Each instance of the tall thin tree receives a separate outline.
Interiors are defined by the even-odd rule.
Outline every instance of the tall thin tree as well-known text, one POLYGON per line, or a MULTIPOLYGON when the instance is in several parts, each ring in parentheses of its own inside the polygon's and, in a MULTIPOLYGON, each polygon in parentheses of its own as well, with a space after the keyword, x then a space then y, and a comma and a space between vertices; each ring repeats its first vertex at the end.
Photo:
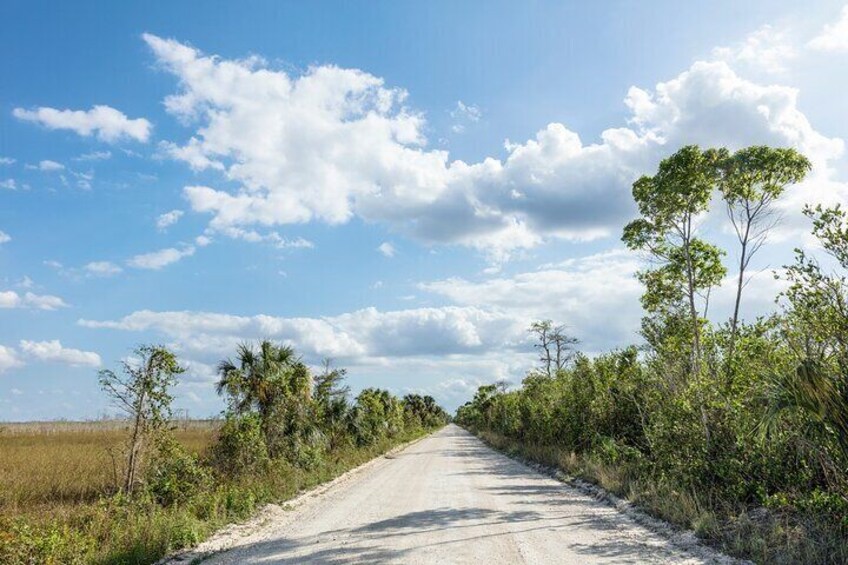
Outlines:
POLYGON ((774 203, 784 192, 788 185, 802 181, 811 167, 810 162, 794 149, 763 146, 753 146, 737 151, 719 164, 719 186, 726 205, 727 213, 740 245, 737 281, 733 313, 731 319, 731 336, 729 350, 732 358, 738 331, 738 325, 743 288, 747 285, 746 272, 753 257, 766 241, 770 232, 780 219, 774 208, 774 203))

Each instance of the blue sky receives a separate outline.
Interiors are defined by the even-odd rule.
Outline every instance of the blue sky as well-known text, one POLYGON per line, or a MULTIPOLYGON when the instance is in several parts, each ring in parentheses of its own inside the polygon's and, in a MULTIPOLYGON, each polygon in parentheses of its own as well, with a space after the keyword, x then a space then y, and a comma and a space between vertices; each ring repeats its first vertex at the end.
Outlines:
MULTIPOLYGON (((812 175, 783 198, 784 222, 757 260, 758 271, 744 304, 747 315, 768 311, 781 287, 770 275, 790 258, 792 246, 814 247, 798 211, 804 202, 845 202, 848 188, 844 140, 848 134, 848 77, 848 11, 843 2, 733 2, 455 3, 208 3, 4 2, 0 8, 0 388, 0 420, 95 417, 110 410, 97 387, 97 369, 116 366, 139 342, 171 345, 190 368, 177 389, 177 404, 200 417, 222 409, 213 391, 214 365, 241 340, 268 337, 294 344, 311 364, 327 356, 349 369, 351 385, 428 392, 452 409, 479 384, 506 377, 516 383, 534 361, 525 329, 532 319, 551 318, 567 324, 589 353, 638 341, 639 288, 632 276, 640 260, 620 249, 620 228, 634 215, 629 184, 682 144, 741 146, 757 143, 797 147, 815 163, 812 175)), ((703 231, 734 254, 723 212, 719 208, 703 219, 703 231)), ((728 284, 716 294, 713 316, 727 315, 728 284)))

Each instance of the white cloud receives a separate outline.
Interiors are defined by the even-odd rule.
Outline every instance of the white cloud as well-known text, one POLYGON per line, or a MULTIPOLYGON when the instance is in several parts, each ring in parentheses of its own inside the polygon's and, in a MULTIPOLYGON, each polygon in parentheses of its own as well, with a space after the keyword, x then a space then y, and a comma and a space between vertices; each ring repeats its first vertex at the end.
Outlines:
POLYGON ((302 249, 309 249, 314 248, 314 243, 309 240, 299 237, 292 239, 288 239, 282 238, 277 243, 278 248, 302 249))
POLYGON ((0 308, 14 308, 19 307, 21 303, 21 299, 19 295, 14 291, 0 291, 0 308))
POLYGON ((51 295, 37 295, 31 292, 26 292, 23 297, 23 304, 27 307, 44 310, 53 310, 69 306, 59 297, 51 295))
POLYGON ((110 159, 112 155, 111 151, 105 150, 107 151, 94 151, 89 153, 83 154, 78 157, 74 158, 75 161, 91 161, 106 160, 110 159))
POLYGON ((130 119, 120 111, 105 105, 97 105, 88 110, 60 110, 48 107, 41 107, 29 110, 22 108, 15 108, 12 113, 16 118, 37 123, 49 129, 58 129, 71 130, 84 137, 95 135, 102 141, 109 143, 114 143, 126 138, 144 142, 148 140, 152 127, 150 122, 144 118, 130 119))
POLYGON ((17 189, 17 185, 15 180, 13 179, 7 179, 3 181, 0 181, 0 189, 12 190, 16 190, 17 189))
MULTIPOLYGON (((251 229, 245 229, 237 227, 226 227, 218 230, 218 232, 230 238, 254 243, 263 242, 272 244, 279 249, 309 249, 314 248, 314 243, 301 237, 291 239, 285 238, 275 231, 264 233, 251 229)), ((208 236, 199 236, 204 237, 208 240, 208 236)))
POLYGON ((165 312, 139 311, 116 321, 79 321, 83 326, 138 331, 159 331, 193 352, 215 352, 222 354, 241 339, 268 337, 289 341, 312 358, 328 356, 362 362, 367 358, 465 354, 514 349, 527 341, 526 328, 533 319, 553 316, 581 330, 582 338, 598 348, 635 341, 640 314, 638 299, 641 290, 633 275, 639 262, 622 250, 565 262, 539 271, 475 283, 457 278, 419 285, 422 290, 444 296, 457 305, 438 308, 422 308, 385 312, 370 308, 336 316, 320 318, 284 318, 259 315, 250 317, 202 312, 165 312))
POLYGON ((418 285, 422 290, 444 296, 457 305, 509 313, 526 329, 533 320, 550 318, 567 325, 569 331, 578 337, 587 350, 596 352, 638 341, 637 331, 642 313, 639 301, 641 287, 634 275, 641 265, 635 254, 619 250, 599 254, 540 267, 537 271, 520 273, 510 277, 488 278, 480 282, 454 278, 418 285))
POLYGON ((122 272, 122 268, 114 263, 107 261, 97 261, 86 264, 83 268, 86 272, 94 276, 110 276, 118 274, 122 272))
POLYGON ((835 52, 843 52, 848 51, 848 4, 842 10, 838 20, 832 23, 825 25, 819 34, 808 43, 809 47, 815 50, 835 52))
POLYGON ((66 167, 64 165, 55 161, 49 160, 41 160, 37 168, 42 171, 49 172, 62 170, 66 167))
MULTIPOLYGON (((635 213, 630 190, 633 179, 652 169, 669 152, 686 143, 738 147, 754 143, 796 147, 813 159, 818 183, 826 181, 843 150, 843 140, 826 137, 813 128, 797 104, 798 90, 783 86, 758 84, 740 77, 725 61, 698 62, 671 80, 658 83, 654 89, 631 88, 625 100, 631 114, 626 126, 604 130, 597 142, 587 143, 564 125, 552 122, 524 143, 506 143, 507 156, 470 164, 450 159, 447 151, 426 149, 424 117, 404 106, 405 92, 385 85, 382 79, 361 71, 327 66, 313 67, 300 77, 266 67, 260 60, 237 61, 208 56, 177 41, 144 35, 160 64, 179 79, 180 91, 165 100, 166 109, 185 123, 198 125, 187 142, 172 146, 185 151, 181 158, 196 170, 216 169, 240 187, 233 190, 188 185, 183 191, 193 210, 211 215, 210 230, 252 234, 248 226, 270 226, 318 220, 333 224, 358 216, 429 243, 459 244, 483 250, 494 260, 506 259, 512 251, 533 247, 553 237, 581 241, 616 235, 623 223, 635 213)), ((726 54, 747 61, 757 53, 767 53, 767 64, 776 63, 786 52, 768 37, 778 33, 766 27, 726 54)))
POLYGON ((38 295, 31 292, 27 292, 22 295, 14 291, 0 291, 0 308, 27 308, 43 310, 54 310, 68 306, 60 297, 51 295, 38 295))
POLYGON ((465 104, 460 100, 456 102, 456 107, 449 113, 454 120, 454 124, 450 127, 454 133, 463 133, 467 125, 479 122, 482 116, 482 112, 478 106, 471 104, 465 104))
POLYGON ((6 157, 0 157, 0 165, 10 165, 15 163, 17 159, 6 157))
POLYGON ((10 236, 5 232, 4 231, 0 230, 0 244, 3 244, 8 242, 12 240, 11 236, 10 236))
POLYGON ((57 362, 73 366, 85 366, 98 367, 102 364, 100 356, 96 353, 63 347, 59 340, 44 341, 38 342, 34 341, 22 340, 19 345, 22 352, 41 361, 57 362))
POLYGON ((765 25, 750 34, 741 42, 734 45, 714 48, 712 54, 716 59, 728 62, 732 66, 737 66, 751 70, 778 74, 786 71, 788 63, 797 57, 797 53, 785 30, 775 28, 769 25, 765 25))
POLYGON ((17 368, 23 366, 23 363, 20 359, 16 351, 12 348, 0 345, 0 374, 10 369, 17 368))
POLYGON ((380 253, 386 257, 391 258, 395 256, 396 250, 393 244, 389 242, 384 242, 379 245, 377 249, 380 253))
POLYGON ((195 247, 190 245, 179 248, 167 248, 144 254, 137 255, 128 260, 127 264, 132 267, 140 269, 157 270, 169 265, 177 262, 186 257, 193 255, 195 251, 195 247))
POLYGON ((462 117, 476 123, 482 118, 482 113, 478 106, 471 104, 466 104, 459 100, 456 104, 456 109, 451 113, 452 117, 462 117))
POLYGON ((166 230, 170 226, 178 222, 180 218, 184 215, 184 211, 175 209, 163 214, 159 215, 156 222, 156 225, 159 230, 166 230))
POLYGON ((447 355, 485 351, 495 344, 501 345, 516 334, 512 319, 497 313, 485 312, 475 308, 444 307, 383 312, 369 308, 333 317, 315 318, 285 318, 262 315, 248 317, 204 312, 166 312, 138 311, 116 321, 101 321, 79 320, 84 327, 118 329, 132 331, 158 331, 177 341, 180 348, 189 352, 219 355, 230 354, 233 347, 241 340, 268 337, 293 344, 312 360, 328 357, 358 362, 368 359, 429 355, 447 355))

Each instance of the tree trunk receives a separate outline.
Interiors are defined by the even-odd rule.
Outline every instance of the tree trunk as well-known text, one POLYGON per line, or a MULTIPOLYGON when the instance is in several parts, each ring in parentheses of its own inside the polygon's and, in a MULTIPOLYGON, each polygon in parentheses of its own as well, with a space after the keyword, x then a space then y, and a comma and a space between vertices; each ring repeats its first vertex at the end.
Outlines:
POLYGON ((744 283, 744 273, 746 266, 747 248, 750 230, 750 219, 747 224, 744 237, 742 241, 739 271, 733 316, 731 322, 731 334, 729 348, 729 359, 732 359, 735 351, 735 343, 737 335, 739 312, 741 301, 741 296, 744 283))
POLYGON ((684 241, 684 252, 686 260, 688 299, 691 319, 693 326, 693 339, 692 372, 694 376, 700 373, 700 327, 697 309, 695 303, 695 285, 693 268, 689 248, 689 241, 684 241))
MULTIPOLYGON (((693 326, 693 359, 692 376, 697 380, 700 375, 701 352, 700 343, 700 326, 697 309, 695 303, 695 289, 694 272, 690 252, 690 241, 688 237, 684 240, 684 250, 686 261, 689 305, 693 326)), ((698 393, 700 408, 700 415, 706 443, 709 446, 711 438, 708 423, 707 415, 704 404, 703 395, 699 389, 698 393)), ((701 386, 698 382, 694 386, 701 386)))
POLYGON ((136 479, 139 456, 142 438, 142 432, 144 413, 145 394, 142 392, 135 406, 135 416, 128 457, 124 488, 125 494, 132 494, 136 479))

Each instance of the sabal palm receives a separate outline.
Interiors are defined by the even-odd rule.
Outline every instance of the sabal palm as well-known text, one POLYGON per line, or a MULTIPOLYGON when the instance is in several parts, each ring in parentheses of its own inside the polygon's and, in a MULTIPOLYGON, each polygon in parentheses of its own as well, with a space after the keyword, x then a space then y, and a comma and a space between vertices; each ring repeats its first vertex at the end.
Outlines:
POLYGON ((218 366, 219 380, 215 386, 219 396, 226 393, 230 398, 231 406, 236 412, 243 413, 255 408, 263 416, 268 414, 281 394, 285 394, 290 386, 290 376, 300 363, 295 356, 294 350, 287 346, 278 346, 267 340, 262 340, 257 351, 251 344, 243 343, 238 346, 236 360, 227 359, 220 362, 218 366))
MULTIPOLYGON (((794 373, 784 375, 774 380, 769 391, 769 404, 761 425, 765 431, 775 429, 784 413, 793 412, 803 414, 812 425, 805 430, 814 436, 831 438, 844 459, 848 461, 848 390, 839 382, 840 377, 834 378, 833 372, 826 369, 821 362, 808 359, 801 362, 794 373)), ((820 441, 814 441, 811 445, 820 445, 820 441)))

